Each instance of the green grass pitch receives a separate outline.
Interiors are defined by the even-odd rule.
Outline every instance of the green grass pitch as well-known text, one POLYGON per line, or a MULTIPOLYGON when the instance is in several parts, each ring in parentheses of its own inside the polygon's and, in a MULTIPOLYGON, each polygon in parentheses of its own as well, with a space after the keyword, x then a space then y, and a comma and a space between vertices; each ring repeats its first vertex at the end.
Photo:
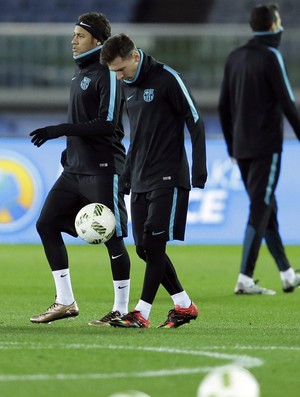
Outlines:
MULTIPOLYGON (((36 325, 29 323, 30 316, 40 313, 54 301, 54 282, 41 245, 0 245, 0 264, 1 268, 0 287, 1 304, 0 327, 0 397, 81 397, 89 395, 103 397, 125 390, 139 390, 153 397, 167 397, 171 396, 196 397, 197 386, 210 368, 227 364, 237 364, 247 367, 258 380, 261 386, 261 397, 299 397, 300 390, 300 288, 290 294, 283 294, 279 274, 265 246, 262 247, 255 275, 263 286, 277 290, 276 296, 234 296, 233 291, 239 268, 241 246, 199 246, 169 245, 168 252, 174 263, 184 287, 198 306, 200 313, 198 319, 177 329, 156 329, 157 325, 164 320, 173 303, 164 290, 160 289, 152 308, 150 329, 122 329, 110 327, 91 327, 87 325, 89 320, 99 318, 112 308, 113 293, 111 276, 107 254, 104 246, 74 245, 69 246, 69 256, 73 288, 81 313, 76 319, 62 320, 49 324, 36 325)), ((140 294, 145 266, 135 253, 134 247, 128 246, 132 264, 130 309, 134 308, 140 294)), ((296 270, 299 263, 300 247, 288 246, 287 253, 296 270)))

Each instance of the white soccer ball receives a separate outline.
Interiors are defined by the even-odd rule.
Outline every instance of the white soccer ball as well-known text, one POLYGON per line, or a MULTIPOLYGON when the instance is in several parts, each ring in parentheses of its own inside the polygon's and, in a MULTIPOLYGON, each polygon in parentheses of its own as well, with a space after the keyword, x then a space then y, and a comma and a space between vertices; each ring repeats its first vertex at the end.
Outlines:
POLYGON ((259 397, 260 393, 260 389, 259 384, 255 377, 247 370, 241 367, 232 365, 221 367, 214 370, 207 375, 200 384, 197 393, 197 397, 259 397))
POLYGON ((150 397, 149 395, 144 393, 144 392, 133 390, 127 390, 129 391, 119 392, 115 393, 109 396, 110 397, 150 397))
POLYGON ((75 219, 75 227, 78 235, 81 239, 90 244, 98 244, 106 242, 113 236, 115 230, 116 222, 115 217, 113 213, 108 207, 103 204, 99 203, 92 203, 83 207, 78 213, 75 219))

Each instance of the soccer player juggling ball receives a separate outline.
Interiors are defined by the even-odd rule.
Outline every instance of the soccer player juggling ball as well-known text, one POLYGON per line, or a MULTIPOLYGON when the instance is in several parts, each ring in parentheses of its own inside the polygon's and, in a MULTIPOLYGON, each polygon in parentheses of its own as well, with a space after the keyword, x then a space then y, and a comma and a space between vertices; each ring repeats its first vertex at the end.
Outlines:
POLYGON ((29 319, 34 323, 48 323, 62 318, 78 316, 79 310, 72 291, 67 252, 62 236, 62 231, 76 237, 74 222, 77 212, 86 204, 97 202, 104 204, 114 212, 116 219, 116 230, 114 236, 105 244, 110 258, 115 295, 112 311, 98 320, 90 321, 91 325, 108 325, 110 319, 128 312, 130 260, 122 238, 127 236, 127 215, 123 194, 118 191, 119 176, 123 170, 125 158, 125 150, 122 141, 124 135, 121 120, 121 106, 120 85, 114 73, 110 72, 107 66, 99 64, 99 56, 103 43, 111 34, 110 24, 105 15, 91 12, 80 16, 75 26, 72 43, 73 58, 76 64, 75 72, 71 84, 68 117, 68 123, 40 128, 30 134, 34 145, 40 146, 48 140, 65 135, 67 139, 66 149, 62 156, 64 169, 47 196, 37 223, 37 227, 54 279, 56 290, 56 301, 44 312, 29 319))

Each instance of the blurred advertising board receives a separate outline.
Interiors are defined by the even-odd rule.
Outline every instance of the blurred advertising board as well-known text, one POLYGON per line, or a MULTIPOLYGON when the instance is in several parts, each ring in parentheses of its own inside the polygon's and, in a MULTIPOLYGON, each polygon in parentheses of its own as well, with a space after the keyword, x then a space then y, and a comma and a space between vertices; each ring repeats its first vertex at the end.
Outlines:
MULTIPOLYGON (((35 228, 35 223, 46 196, 58 176, 62 171, 60 164, 60 155, 65 146, 64 138, 46 142, 41 148, 34 147, 27 138, 0 138, 0 243, 41 243, 35 228)), ((248 201, 237 166, 228 157, 223 139, 208 139, 207 147, 208 180, 205 189, 191 189, 186 232, 185 244, 241 244, 248 215, 248 201)), ((300 177, 297 166, 299 159, 300 147, 297 140, 287 140, 284 145, 281 175, 277 192, 277 196, 279 207, 279 220, 281 233, 285 244, 300 244, 300 235, 299 231, 300 215, 299 201, 300 193, 300 177)), ((129 214, 129 237, 125 240, 129 244, 133 244, 130 219, 129 196, 126 197, 129 214)), ((82 243, 79 239, 64 235, 66 243, 82 243)), ((187 139, 186 148, 189 159, 191 152, 191 142, 187 139)))

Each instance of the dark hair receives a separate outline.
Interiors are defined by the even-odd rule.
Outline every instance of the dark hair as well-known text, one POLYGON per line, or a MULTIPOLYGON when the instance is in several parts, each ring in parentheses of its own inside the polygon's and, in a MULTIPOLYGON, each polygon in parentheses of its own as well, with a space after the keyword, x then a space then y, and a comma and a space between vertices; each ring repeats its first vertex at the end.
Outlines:
POLYGON ((115 58, 120 57, 124 59, 128 58, 136 48, 134 43, 125 33, 121 33, 110 37, 104 44, 101 50, 100 57, 100 62, 103 64, 108 64, 112 62, 115 58))
POLYGON ((276 11, 279 12, 279 6, 275 3, 271 3, 273 4, 263 5, 258 5, 253 8, 251 14, 250 20, 249 22, 251 27, 253 31, 269 31, 273 23, 276 23, 277 19, 276 11))
POLYGON ((96 12, 91 12, 80 15, 78 18, 78 23, 82 22, 87 24, 90 25, 93 30, 90 30, 86 28, 92 35, 98 39, 103 43, 106 40, 111 36, 111 27, 110 22, 104 14, 96 12))

